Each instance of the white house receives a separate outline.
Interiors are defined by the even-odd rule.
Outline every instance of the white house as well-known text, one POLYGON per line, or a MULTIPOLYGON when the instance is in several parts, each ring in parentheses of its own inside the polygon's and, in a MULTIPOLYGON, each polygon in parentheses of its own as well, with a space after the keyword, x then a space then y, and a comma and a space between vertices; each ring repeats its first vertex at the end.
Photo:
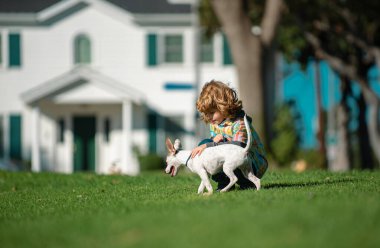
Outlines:
POLYGON ((204 82, 216 79, 231 83, 235 86, 236 78, 226 42, 222 34, 217 34, 210 40, 202 39, 200 74, 196 72, 194 37, 196 33, 192 21, 191 5, 179 4, 164 0, 1 0, 0 5, 0 157, 4 164, 30 160, 33 171, 54 171, 68 173, 84 170, 94 171, 98 173, 109 173, 112 166, 118 166, 123 173, 134 175, 140 171, 134 151, 164 153, 164 138, 168 135, 180 135, 184 140, 185 149, 195 146, 194 131, 195 101, 197 92, 204 82))

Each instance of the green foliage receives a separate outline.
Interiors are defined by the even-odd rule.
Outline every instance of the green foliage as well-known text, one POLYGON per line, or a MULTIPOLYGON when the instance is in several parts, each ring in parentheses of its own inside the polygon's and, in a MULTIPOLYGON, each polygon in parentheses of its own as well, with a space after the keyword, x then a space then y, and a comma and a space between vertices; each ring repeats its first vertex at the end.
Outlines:
POLYGON ((199 4, 199 9, 200 25, 204 28, 206 36, 208 37, 212 37, 212 35, 220 30, 220 24, 212 8, 211 1, 207 0, 201 0, 199 4))
POLYGON ((247 6, 246 4, 248 16, 250 17, 253 27, 255 25, 261 25, 262 19, 264 12, 265 4, 265 0, 249 0, 247 6))
POLYGON ((72 247, 157 247, 326 247, 377 247, 380 242, 380 200, 380 172, 366 172, 334 173, 316 170, 297 174, 287 171, 267 172, 262 181, 262 191, 243 191, 237 190, 223 194, 217 193, 209 197, 196 195, 200 180, 197 175, 181 173, 173 178, 160 172, 147 172, 137 177, 115 175, 109 176, 80 173, 69 175, 42 173, 11 173, 0 171, 0 247, 72 247))
POLYGON ((143 171, 154 170, 163 170, 165 167, 165 160, 160 156, 154 153, 150 153, 150 154, 143 155, 139 155, 138 158, 141 170, 143 171))
POLYGON ((287 27, 283 25, 284 26, 280 26, 279 30, 278 37, 279 48, 281 49, 282 53, 287 61, 291 61, 295 59, 299 59, 301 54, 303 50, 307 48, 307 44, 305 39, 304 39, 302 31, 299 26, 287 26, 287 27))
POLYGON ((299 145, 299 137, 297 128, 298 124, 298 116, 294 109, 294 103, 290 102, 281 105, 277 108, 275 120, 273 124, 273 130, 275 134, 274 138, 270 144, 272 153, 274 158, 280 166, 287 165, 295 160, 295 156, 297 152, 299 145))
MULTIPOLYGON (((221 25, 216 16, 213 10, 212 5, 210 0, 201 0, 200 3, 199 8, 200 24, 204 29, 208 37, 212 36, 215 33, 221 31, 221 25)), ((261 20, 264 12, 265 0, 248 0, 243 6, 245 11, 250 18, 252 23, 252 26, 257 25, 261 25, 261 20)))

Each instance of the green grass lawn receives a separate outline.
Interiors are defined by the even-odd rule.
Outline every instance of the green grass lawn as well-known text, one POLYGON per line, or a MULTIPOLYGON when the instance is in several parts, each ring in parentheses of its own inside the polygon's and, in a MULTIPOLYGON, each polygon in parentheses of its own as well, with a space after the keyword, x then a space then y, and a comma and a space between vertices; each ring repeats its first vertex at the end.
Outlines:
POLYGON ((224 194, 216 193, 210 197, 200 196, 196 193, 200 180, 197 175, 180 172, 177 177, 172 178, 160 172, 144 173, 139 177, 116 176, 105 176, 90 174, 81 174, 67 175, 44 173, 12 173, 0 171, 0 247, 249 247, 380 247, 380 172, 357 172, 338 174, 321 171, 311 171, 299 174, 288 171, 268 172, 262 180, 263 189, 259 191, 244 191, 236 190, 224 194))

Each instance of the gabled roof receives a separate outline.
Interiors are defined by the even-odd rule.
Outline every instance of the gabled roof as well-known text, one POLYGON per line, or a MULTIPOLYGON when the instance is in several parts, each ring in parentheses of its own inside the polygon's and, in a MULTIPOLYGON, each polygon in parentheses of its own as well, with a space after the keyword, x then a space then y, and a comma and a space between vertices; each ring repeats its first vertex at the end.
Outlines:
POLYGON ((25 103, 32 105, 41 99, 51 98, 85 83, 91 83, 111 93, 122 100, 124 99, 128 99, 138 104, 144 103, 144 95, 140 92, 125 84, 117 81, 92 69, 87 66, 78 66, 72 70, 37 86, 23 93, 21 96, 25 103))
MULTIPOLYGON (((129 12, 139 14, 185 14, 191 12, 191 6, 188 4, 175 4, 171 3, 167 0, 99 0, 109 2, 129 12)), ((0 0, 0 13, 37 13, 60 2, 64 2, 66 0, 0 0)))
POLYGON ((7 26, 46 26, 51 25, 61 20, 90 6, 97 6, 101 8, 108 7, 114 9, 115 13, 130 17, 132 15, 133 20, 140 25, 190 25, 191 4, 184 4, 172 3, 171 0, 0 0, 0 25, 7 26))

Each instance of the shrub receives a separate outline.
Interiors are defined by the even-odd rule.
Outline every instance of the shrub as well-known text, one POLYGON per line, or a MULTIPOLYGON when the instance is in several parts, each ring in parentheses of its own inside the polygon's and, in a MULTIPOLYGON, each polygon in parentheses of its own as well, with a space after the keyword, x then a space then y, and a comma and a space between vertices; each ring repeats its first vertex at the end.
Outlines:
POLYGON ((300 117, 295 110, 295 106, 294 102, 286 102, 278 107, 276 111, 276 116, 273 124, 274 138, 271 142, 270 145, 273 157, 277 162, 281 166, 287 165, 294 161, 296 157, 299 146, 299 137, 297 127, 299 128, 298 121, 300 117))
POLYGON ((141 170, 143 171, 152 170, 161 170, 165 168, 165 160, 160 156, 154 153, 148 153, 150 154, 143 155, 139 155, 138 158, 141 170))

